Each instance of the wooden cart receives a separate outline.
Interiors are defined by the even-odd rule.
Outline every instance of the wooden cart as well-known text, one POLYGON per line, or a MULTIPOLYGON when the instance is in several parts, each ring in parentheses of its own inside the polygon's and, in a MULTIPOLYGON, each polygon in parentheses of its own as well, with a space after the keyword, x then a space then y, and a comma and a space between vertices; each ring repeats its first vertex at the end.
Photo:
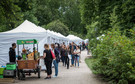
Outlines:
POLYGON ((17 73, 18 71, 17 75, 18 73, 18 79, 21 80, 25 79, 26 76, 25 75, 26 73, 29 74, 30 77, 31 73, 35 73, 36 74, 37 73, 38 74, 38 78, 40 78, 40 66, 38 65, 38 61, 34 60, 19 60, 17 61, 18 65, 18 68, 17 73))
POLYGON ((33 39, 31 40, 17 40, 18 48, 18 56, 19 54, 19 45, 23 45, 24 48, 24 44, 33 44, 34 59, 35 60, 17 60, 18 68, 17 66, 17 71, 18 79, 21 80, 25 79, 26 76, 24 75, 28 74, 30 77, 31 73, 33 73, 38 74, 38 78, 40 78, 40 72, 39 59, 38 60, 35 56, 35 51, 34 47, 35 49, 35 44, 37 44, 37 49, 38 51, 38 47, 37 40, 33 39))

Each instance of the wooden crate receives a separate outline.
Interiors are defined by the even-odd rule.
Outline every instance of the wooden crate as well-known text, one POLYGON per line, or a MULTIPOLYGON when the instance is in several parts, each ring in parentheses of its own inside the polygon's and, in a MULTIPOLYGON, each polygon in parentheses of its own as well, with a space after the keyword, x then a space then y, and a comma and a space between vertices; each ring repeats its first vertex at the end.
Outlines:
POLYGON ((32 60, 19 60, 17 61, 18 65, 18 69, 36 69, 38 64, 38 61, 32 60))

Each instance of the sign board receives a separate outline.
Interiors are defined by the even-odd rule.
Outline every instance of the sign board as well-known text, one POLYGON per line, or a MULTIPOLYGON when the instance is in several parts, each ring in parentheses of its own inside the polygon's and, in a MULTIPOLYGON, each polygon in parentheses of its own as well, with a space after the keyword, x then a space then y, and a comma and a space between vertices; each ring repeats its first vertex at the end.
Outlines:
POLYGON ((19 45, 28 44, 37 44, 39 42, 35 39, 31 39, 27 40, 17 40, 17 44, 19 45))

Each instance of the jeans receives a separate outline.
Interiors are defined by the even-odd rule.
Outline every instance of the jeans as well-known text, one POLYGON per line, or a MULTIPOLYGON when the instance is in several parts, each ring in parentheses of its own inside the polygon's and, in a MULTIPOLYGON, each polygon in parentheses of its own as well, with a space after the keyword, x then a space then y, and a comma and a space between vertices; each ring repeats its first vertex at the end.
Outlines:
POLYGON ((58 64, 56 60, 53 61, 53 62, 55 69, 55 76, 58 76, 58 64))
POLYGON ((65 56, 63 56, 61 57, 63 65, 64 67, 65 60, 65 56))
POLYGON ((79 66, 79 56, 75 56, 75 67, 76 65, 76 61, 78 64, 78 68, 79 66))
POLYGON ((71 64, 74 65, 74 56, 75 55, 71 54, 71 64))

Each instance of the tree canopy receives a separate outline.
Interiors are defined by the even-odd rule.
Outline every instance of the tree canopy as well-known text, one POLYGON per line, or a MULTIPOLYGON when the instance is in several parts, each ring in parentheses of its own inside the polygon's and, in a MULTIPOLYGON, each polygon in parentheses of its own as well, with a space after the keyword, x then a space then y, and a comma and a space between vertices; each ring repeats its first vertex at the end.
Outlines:
POLYGON ((135 20, 134 22, 135 17, 134 12, 135 12, 134 8, 135 10, 135 1, 133 0, 82 0, 81 3, 81 7, 80 12, 81 10, 81 15, 82 23, 84 23, 86 25, 87 31, 90 33, 88 34, 94 35, 95 33, 94 31, 93 34, 92 33, 91 31, 97 30, 96 31, 98 35, 96 36, 98 36, 104 33, 104 31, 108 31, 109 29, 116 28, 116 24, 117 26, 117 28, 121 30, 123 33, 126 29, 126 33, 127 37, 129 35, 128 30, 129 29, 133 29, 134 27, 135 20))
MULTIPOLYGON (((20 0, 22 1, 16 0, 1 0, 0 3, 0 32, 1 32, 5 31, 10 30, 16 27, 20 24, 26 19, 36 24, 37 25, 42 26, 46 26, 52 22, 52 23, 57 20, 58 20, 65 25, 66 25, 69 31, 75 32, 79 34, 85 35, 86 30, 85 25, 81 23, 80 6, 80 0, 20 0)), ((70 32, 66 31, 65 30, 66 34, 70 32)), ((56 30, 57 32, 56 28, 54 31, 56 30)))
POLYGON ((69 30, 67 26, 63 24, 60 20, 55 20, 57 21, 54 21, 50 23, 46 26, 48 28, 46 29, 52 30, 56 32, 58 32, 66 36, 69 34, 69 30), (65 33, 65 31, 66 31, 66 32, 65 33))

